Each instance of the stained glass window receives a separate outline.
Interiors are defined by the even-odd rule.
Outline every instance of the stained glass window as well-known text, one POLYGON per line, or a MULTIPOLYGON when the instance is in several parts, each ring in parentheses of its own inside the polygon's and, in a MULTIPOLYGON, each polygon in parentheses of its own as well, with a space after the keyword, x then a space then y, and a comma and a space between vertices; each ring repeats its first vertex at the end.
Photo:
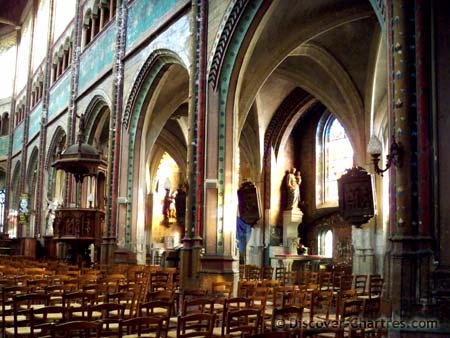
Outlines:
POLYGON ((317 131, 316 157, 317 179, 316 204, 319 206, 338 206, 338 188, 337 181, 345 170, 353 166, 353 150, 344 128, 338 120, 332 115, 328 115, 327 119, 317 131))
POLYGON ((325 202, 338 201, 338 195, 337 180, 345 171, 347 169, 353 167, 353 150, 344 129, 337 119, 333 118, 328 129, 326 129, 325 148, 325 202))

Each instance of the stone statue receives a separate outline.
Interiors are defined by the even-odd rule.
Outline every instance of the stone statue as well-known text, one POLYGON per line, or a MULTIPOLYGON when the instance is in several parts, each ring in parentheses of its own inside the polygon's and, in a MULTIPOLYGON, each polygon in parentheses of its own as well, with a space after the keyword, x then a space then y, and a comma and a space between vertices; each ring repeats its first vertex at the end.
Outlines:
POLYGON ((48 236, 52 236, 53 234, 53 225, 55 217, 55 210, 56 210, 58 206, 58 202, 56 198, 52 201, 47 200, 47 204, 48 204, 47 208, 47 212, 46 219, 47 220, 46 224, 45 235, 48 236))
MULTIPOLYGON (((296 168, 292 168, 285 177, 285 182, 287 189, 287 199, 286 210, 291 210, 295 208, 298 208, 299 198, 299 186, 296 175, 296 168)), ((300 180, 301 182, 301 177, 300 180)))

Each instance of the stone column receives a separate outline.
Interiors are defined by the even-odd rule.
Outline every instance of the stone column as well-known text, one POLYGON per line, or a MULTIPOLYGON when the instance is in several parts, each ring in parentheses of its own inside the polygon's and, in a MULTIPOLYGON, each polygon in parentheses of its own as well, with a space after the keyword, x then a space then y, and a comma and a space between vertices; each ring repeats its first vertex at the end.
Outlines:
MULTIPOLYGON (((391 169, 392 189, 391 194, 391 223, 389 267, 386 278, 388 291, 387 298, 390 302, 393 319, 407 319, 414 315, 418 307, 422 307, 423 302, 427 302, 430 293, 429 284, 431 259, 430 238, 422 232, 427 226, 423 224, 425 214, 429 213, 429 197, 419 187, 419 161, 418 154, 425 145, 420 137, 421 124, 425 122, 420 118, 427 114, 426 107, 421 103, 423 92, 417 92, 417 88, 424 84, 420 77, 425 70, 420 67, 424 61, 424 55, 417 51, 427 30, 423 25, 421 18, 428 5, 421 1, 393 0, 389 20, 392 26, 392 44, 391 49, 392 71, 392 82, 393 90, 391 100, 392 119, 391 124, 393 136, 391 142, 396 141, 401 149, 401 160, 399 164, 391 169)), ((430 180, 420 181, 420 185, 430 185, 430 180)))
POLYGON ((99 26, 99 30, 103 29, 104 25, 104 9, 103 4, 100 8, 100 15, 99 26))
POLYGON ((90 40, 91 42, 94 38, 96 34, 96 21, 94 15, 91 15, 91 35, 90 40))
POLYGON ((122 0, 118 0, 118 9, 116 17, 116 25, 117 29, 115 41, 115 47, 113 73, 113 99, 112 110, 110 116, 110 126, 108 150, 107 190, 107 196, 108 196, 106 212, 106 233, 103 240, 102 246, 101 261, 105 264, 113 263, 113 256, 116 245, 116 234, 118 218, 117 216, 118 210, 118 206, 117 202, 118 198, 119 163, 121 143, 122 128, 123 86, 124 72, 123 55, 125 54, 126 44, 127 10, 126 2, 122 0))
POLYGON ((450 86, 450 79, 447 75, 450 64, 450 31, 447 26, 450 19, 450 5, 448 1, 439 0, 434 2, 434 7, 431 14, 435 24, 434 47, 436 59, 433 70, 436 75, 436 87, 434 100, 436 104, 432 112, 434 118, 433 125, 433 156, 436 164, 434 170, 434 194, 437 201, 435 205, 433 217, 435 225, 432 231, 437 240, 438 253, 436 257, 438 264, 434 276, 433 298, 437 305, 436 312, 442 323, 450 323, 450 285, 450 252, 449 248, 450 238, 450 216, 448 200, 448 193, 450 189, 450 181, 448 177, 450 170, 450 154, 448 150, 450 139, 450 122, 449 117, 450 97, 447 93, 450 86))
POLYGON ((109 17, 109 21, 112 20, 112 19, 114 15, 114 11, 115 13, 114 9, 115 1, 117 0, 110 0, 109 3, 110 8, 109 17))

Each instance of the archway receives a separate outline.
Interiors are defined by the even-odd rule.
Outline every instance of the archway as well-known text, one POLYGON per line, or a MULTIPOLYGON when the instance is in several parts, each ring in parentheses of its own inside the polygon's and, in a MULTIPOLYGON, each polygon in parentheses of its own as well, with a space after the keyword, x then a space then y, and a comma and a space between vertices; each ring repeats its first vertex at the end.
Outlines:
MULTIPOLYGON (((218 133, 240 150, 240 173, 225 179, 224 188, 225 195, 234 193, 238 180, 252 171, 253 180, 258 183, 264 199, 264 218, 261 222, 266 231, 261 234, 257 246, 267 246, 270 241, 269 226, 282 223, 282 211, 279 205, 280 195, 279 191, 284 171, 291 167, 312 167, 302 172, 303 182, 300 190, 306 197, 302 207, 307 222, 312 222, 325 211, 314 207, 310 201, 315 195, 315 169, 314 136, 319 118, 327 111, 335 115, 343 126, 353 147, 355 164, 362 165, 366 163, 365 147, 372 119, 372 112, 378 109, 383 96, 387 93, 387 77, 379 75, 386 71, 386 55, 383 51, 385 43, 377 16, 369 2, 336 0, 332 3, 284 1, 255 10, 258 5, 243 9, 238 33, 231 37, 222 64, 227 65, 217 71, 211 66, 217 79, 210 77, 219 94, 219 111, 224 111, 223 128, 219 127, 218 133), (259 148, 259 154, 250 154, 247 144, 250 136, 254 141, 253 151, 259 148), (241 163, 251 155, 253 159, 250 169, 241 163), (354 43, 367 40, 367 44, 354 43), (229 192, 226 187, 234 187, 229 192)), ((219 170, 237 162, 234 154, 238 151, 220 152, 221 147, 219 143, 219 170), (225 158, 223 166, 220 162, 221 157, 225 158)), ((234 166, 228 171, 235 173, 238 168, 234 166)))
POLYGON ((119 236, 119 243, 137 253, 137 261, 142 263, 152 258, 146 254, 153 248, 164 247, 173 249, 173 241, 167 239, 180 236, 180 227, 176 218, 170 219, 166 222, 161 222, 162 207, 161 200, 157 197, 160 191, 166 191, 160 187, 158 169, 170 158, 170 172, 166 172, 165 176, 170 178, 169 194, 173 195, 179 184, 184 182, 186 177, 188 114, 187 104, 189 83, 188 73, 184 65, 174 53, 164 50, 160 50, 153 53, 144 65, 134 87, 139 88, 129 99, 125 116, 130 113, 127 123, 129 134, 129 154, 133 154, 127 159, 121 159, 129 164, 128 175, 127 199, 133 203, 127 203, 127 226, 119 236))

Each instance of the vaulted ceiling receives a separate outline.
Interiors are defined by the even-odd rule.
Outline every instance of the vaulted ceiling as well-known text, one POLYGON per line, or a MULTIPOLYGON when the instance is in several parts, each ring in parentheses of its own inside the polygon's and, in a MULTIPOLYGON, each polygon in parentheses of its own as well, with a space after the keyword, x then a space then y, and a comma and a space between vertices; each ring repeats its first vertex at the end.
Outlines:
POLYGON ((14 30, 19 29, 22 23, 22 14, 27 4, 27 0, 0 0, 0 35, 6 34, 14 30))

